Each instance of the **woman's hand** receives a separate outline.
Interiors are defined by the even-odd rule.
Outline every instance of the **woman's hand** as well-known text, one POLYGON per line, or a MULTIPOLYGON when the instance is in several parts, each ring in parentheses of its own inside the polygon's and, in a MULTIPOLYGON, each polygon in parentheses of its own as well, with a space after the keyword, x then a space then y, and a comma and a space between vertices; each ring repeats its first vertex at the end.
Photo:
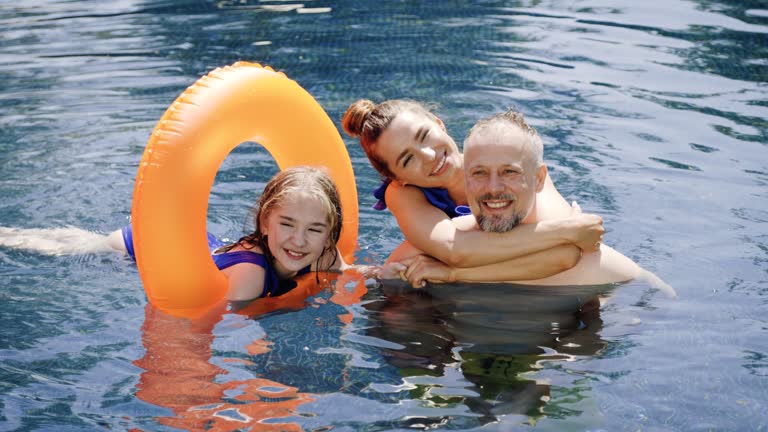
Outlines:
POLYGON ((593 214, 582 213, 580 206, 573 200, 571 217, 566 221, 569 221, 574 231, 572 243, 581 249, 586 252, 594 252, 599 250, 603 235, 605 231, 601 217, 593 214))

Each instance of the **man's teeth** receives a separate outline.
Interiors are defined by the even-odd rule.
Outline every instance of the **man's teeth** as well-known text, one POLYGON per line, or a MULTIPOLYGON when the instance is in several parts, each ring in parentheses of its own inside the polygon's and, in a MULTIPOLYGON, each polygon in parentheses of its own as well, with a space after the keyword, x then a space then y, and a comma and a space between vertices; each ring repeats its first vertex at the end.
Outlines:
POLYGON ((508 205, 509 202, 507 201, 504 201, 500 202, 486 202, 485 204, 489 207, 493 209, 497 209, 502 208, 508 205))

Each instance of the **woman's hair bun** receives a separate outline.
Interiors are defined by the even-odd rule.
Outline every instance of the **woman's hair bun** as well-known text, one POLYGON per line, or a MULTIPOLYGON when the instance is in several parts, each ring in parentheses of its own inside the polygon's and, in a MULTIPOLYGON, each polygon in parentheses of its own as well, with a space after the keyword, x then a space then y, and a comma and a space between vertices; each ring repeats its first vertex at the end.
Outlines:
POLYGON ((352 137, 358 137, 361 135, 364 123, 368 116, 374 109, 376 105, 371 100, 365 99, 359 99, 350 105, 343 116, 342 121, 342 126, 345 132, 352 137))

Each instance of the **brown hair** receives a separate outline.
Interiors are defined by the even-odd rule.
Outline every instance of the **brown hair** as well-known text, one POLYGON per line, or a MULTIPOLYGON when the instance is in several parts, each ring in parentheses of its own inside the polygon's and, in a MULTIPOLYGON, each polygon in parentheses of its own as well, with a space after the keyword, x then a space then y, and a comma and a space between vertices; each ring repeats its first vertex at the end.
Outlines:
POLYGON ((360 99, 351 104, 346 111, 342 118, 342 127, 347 134, 352 137, 359 137, 361 146, 365 152, 372 166, 384 177, 391 179, 396 178, 385 162, 376 155, 374 149, 378 139, 383 132, 400 113, 407 111, 422 113, 433 119, 437 120, 436 116, 431 112, 429 107, 413 100, 403 99, 386 100, 378 104, 366 99, 360 99))
MULTIPOLYGON (((326 210, 328 223, 330 228, 329 241, 321 257, 327 252, 334 251, 342 229, 342 216, 341 201, 336 186, 326 172, 322 169, 313 167, 301 166, 286 169, 276 174, 266 185, 263 192, 258 201, 253 216, 254 232, 242 237, 235 243, 219 248, 216 252, 226 252, 238 245, 249 250, 255 245, 260 247, 271 264, 275 261, 268 246, 267 235, 262 233, 261 227, 266 221, 271 213, 277 208, 289 197, 299 193, 307 194, 320 200, 326 210)), ((328 269, 335 263, 335 259, 329 263, 328 269)))

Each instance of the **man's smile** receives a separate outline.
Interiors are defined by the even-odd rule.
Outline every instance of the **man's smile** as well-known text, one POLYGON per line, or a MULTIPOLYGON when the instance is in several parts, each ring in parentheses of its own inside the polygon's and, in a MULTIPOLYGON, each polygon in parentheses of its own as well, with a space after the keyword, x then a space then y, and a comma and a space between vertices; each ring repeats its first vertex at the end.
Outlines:
POLYGON ((486 201, 483 201, 483 204, 491 209, 496 210, 505 208, 509 206, 513 203, 513 201, 507 200, 490 200, 486 201))
POLYGON ((482 209, 483 208, 490 212, 494 212, 507 209, 516 203, 516 195, 509 193, 501 193, 499 194, 485 194, 478 199, 478 203, 482 209))

